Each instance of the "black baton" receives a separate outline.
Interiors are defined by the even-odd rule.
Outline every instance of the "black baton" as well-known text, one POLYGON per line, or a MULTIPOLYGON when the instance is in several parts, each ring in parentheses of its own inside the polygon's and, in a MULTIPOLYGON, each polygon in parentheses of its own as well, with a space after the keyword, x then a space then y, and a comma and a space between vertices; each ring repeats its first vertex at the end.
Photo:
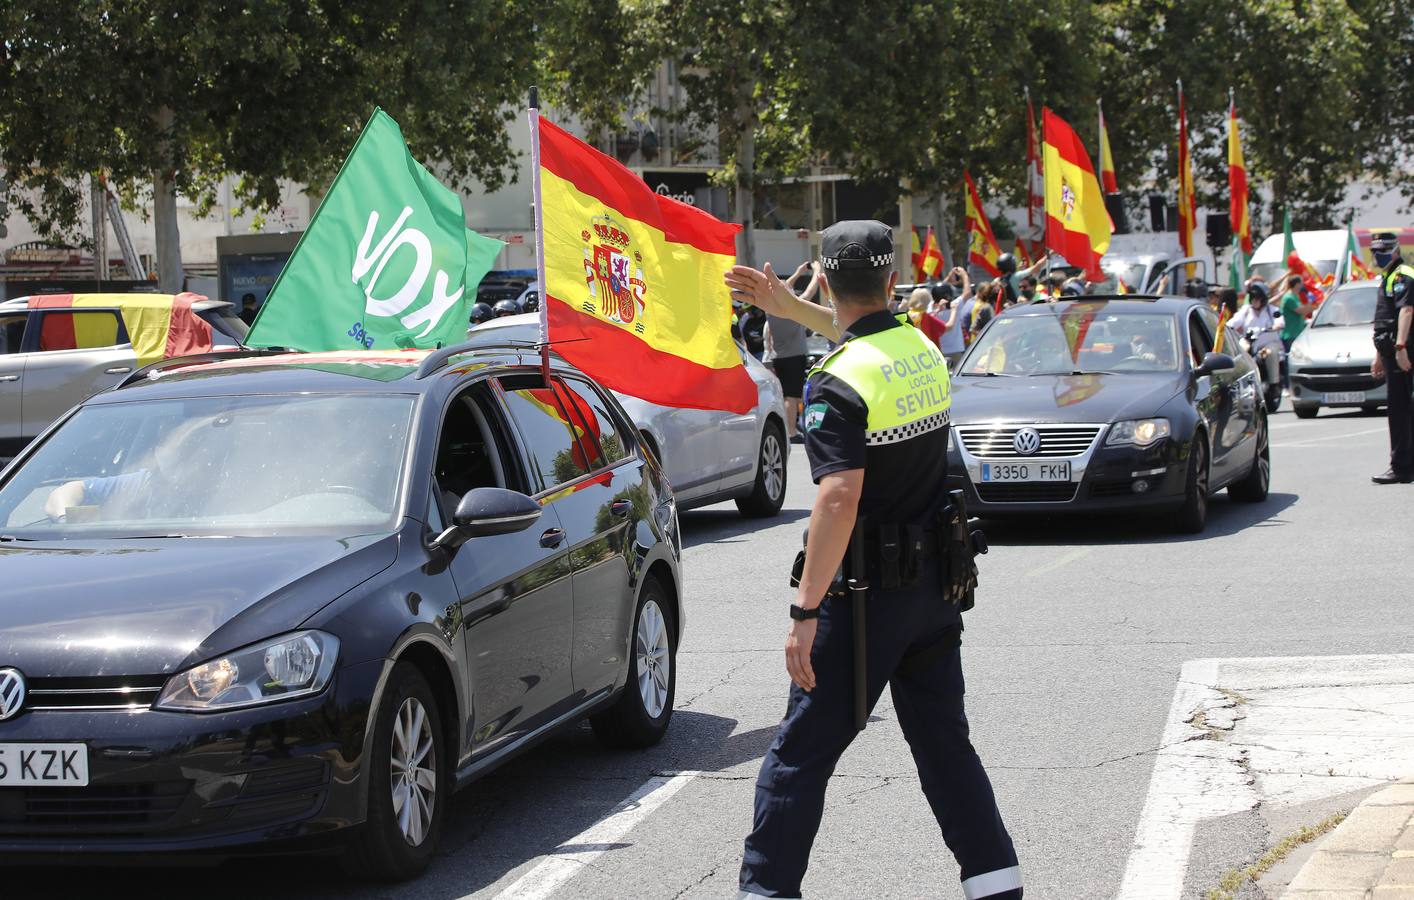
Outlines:
POLYGON ((856 730, 861 731, 865 728, 868 716, 866 640, 866 603, 869 587, 865 569, 862 527, 857 523, 851 534, 847 582, 852 602, 854 669, 854 722, 856 730))

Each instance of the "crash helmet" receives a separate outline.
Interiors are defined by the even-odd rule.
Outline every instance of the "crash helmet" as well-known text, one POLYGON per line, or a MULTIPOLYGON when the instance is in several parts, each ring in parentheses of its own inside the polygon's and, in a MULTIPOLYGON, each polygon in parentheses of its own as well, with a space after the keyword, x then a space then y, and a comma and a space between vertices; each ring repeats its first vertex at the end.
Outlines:
POLYGON ((1270 296, 1270 290, 1266 282, 1260 279, 1254 278, 1247 282, 1245 292, 1249 298, 1256 297, 1260 298, 1263 303, 1269 302, 1270 296))
POLYGON ((521 312, 520 308, 514 299, 504 299, 497 302, 493 307, 494 317, 498 318, 503 317, 517 315, 521 312))
POLYGON ((1010 275, 1016 271, 1017 265, 1015 257, 1009 253, 1002 253, 997 259, 995 264, 998 270, 1005 275, 1010 275))
POLYGON ((523 312, 538 312, 540 304, 538 293, 531 292, 526 295, 523 305, 523 312))
POLYGON ((491 306, 483 302, 477 302, 472 305, 470 312, 470 321, 476 325, 489 320, 495 316, 491 306))

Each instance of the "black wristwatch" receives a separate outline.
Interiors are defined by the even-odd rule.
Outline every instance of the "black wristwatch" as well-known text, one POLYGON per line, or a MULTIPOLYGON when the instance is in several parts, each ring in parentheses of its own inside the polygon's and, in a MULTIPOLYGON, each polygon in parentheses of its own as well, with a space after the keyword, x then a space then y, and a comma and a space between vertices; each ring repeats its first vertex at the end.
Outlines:
POLYGON ((798 605, 792 603, 790 606, 790 616, 793 620, 800 621, 815 619, 820 616, 820 606, 810 609, 806 609, 798 605))

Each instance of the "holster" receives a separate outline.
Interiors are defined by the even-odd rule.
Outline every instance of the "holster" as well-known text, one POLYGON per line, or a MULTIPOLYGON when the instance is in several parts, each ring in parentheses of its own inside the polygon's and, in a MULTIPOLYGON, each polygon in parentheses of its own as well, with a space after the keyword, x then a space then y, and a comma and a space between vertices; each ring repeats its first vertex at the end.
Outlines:
POLYGON ((1379 355, 1389 357, 1395 355, 1395 336, 1393 332, 1387 331, 1376 331, 1373 336, 1374 347, 1379 355))
MULTIPOLYGON (((806 554, 804 547, 808 545, 808 529, 802 533, 802 541, 803 549, 798 552, 793 562, 789 581, 791 587, 798 587, 803 576, 806 554)), ((826 592, 825 597, 845 597, 848 593, 844 564, 836 572, 826 592)))
POLYGON ((939 527, 944 540, 944 564, 941 568, 942 578, 942 590, 945 600, 963 611, 970 610, 974 605, 979 572, 975 557, 989 552, 985 535, 979 528, 975 528, 967 512, 964 492, 960 489, 949 491, 949 503, 941 509, 939 527))

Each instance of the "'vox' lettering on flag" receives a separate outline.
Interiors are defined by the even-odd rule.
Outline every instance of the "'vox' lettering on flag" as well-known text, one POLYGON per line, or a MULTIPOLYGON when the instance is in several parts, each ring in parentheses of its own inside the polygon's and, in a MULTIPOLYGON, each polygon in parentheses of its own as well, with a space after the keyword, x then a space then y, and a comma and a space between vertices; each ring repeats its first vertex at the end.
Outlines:
POLYGON ((246 342, 252 346, 282 346, 308 351, 415 348, 427 348, 464 341, 477 286, 504 244, 466 229, 460 199, 411 156, 397 123, 379 108, 370 118, 261 309, 246 342))
POLYGON ((721 275, 735 262, 735 239, 739 228, 690 205, 655 193, 645 182, 616 161, 536 115, 531 118, 538 132, 541 251, 545 288, 542 312, 548 339, 558 354, 609 388, 662 405, 747 412, 757 404, 757 392, 731 336, 731 300, 721 275))

